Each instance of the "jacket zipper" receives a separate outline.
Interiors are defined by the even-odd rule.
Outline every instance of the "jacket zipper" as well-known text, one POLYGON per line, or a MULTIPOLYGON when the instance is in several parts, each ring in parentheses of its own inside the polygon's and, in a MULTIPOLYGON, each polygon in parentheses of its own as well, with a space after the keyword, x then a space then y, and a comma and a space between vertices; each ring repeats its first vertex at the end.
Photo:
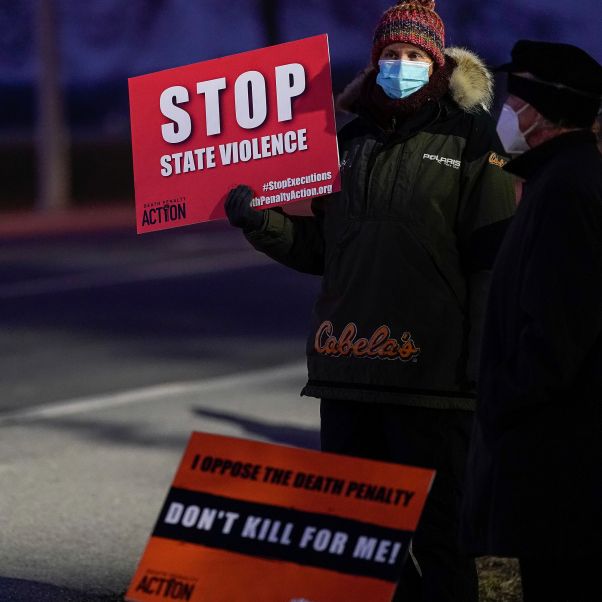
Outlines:
POLYGON ((391 119, 391 125, 392 129, 390 135, 386 141, 380 145, 378 149, 376 148, 378 143, 376 143, 371 153, 368 161, 366 177, 365 190, 366 199, 365 206, 365 214, 369 214, 370 204, 370 187, 373 168, 378 155, 387 145, 394 136, 396 131, 397 121, 395 115, 391 119))
POLYGON ((400 143, 403 145, 399 149, 398 157, 395 168, 395 171, 392 178, 390 195, 389 202, 389 209, 391 212, 393 211, 394 197, 396 186, 398 179, 398 175, 400 171, 404 153, 405 147, 405 143, 400 143))

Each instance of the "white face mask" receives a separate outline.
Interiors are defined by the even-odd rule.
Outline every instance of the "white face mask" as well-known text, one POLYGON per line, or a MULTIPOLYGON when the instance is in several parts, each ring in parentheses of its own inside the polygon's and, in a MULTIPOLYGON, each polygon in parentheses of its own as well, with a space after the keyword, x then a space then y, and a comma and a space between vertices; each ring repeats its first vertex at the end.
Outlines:
POLYGON ((533 131, 540 121, 536 120, 524 133, 520 129, 518 116, 530 105, 526 104, 517 111, 508 105, 504 103, 497 125, 497 132, 506 152, 510 154, 519 154, 529 150, 529 146, 526 140, 526 136, 533 131))

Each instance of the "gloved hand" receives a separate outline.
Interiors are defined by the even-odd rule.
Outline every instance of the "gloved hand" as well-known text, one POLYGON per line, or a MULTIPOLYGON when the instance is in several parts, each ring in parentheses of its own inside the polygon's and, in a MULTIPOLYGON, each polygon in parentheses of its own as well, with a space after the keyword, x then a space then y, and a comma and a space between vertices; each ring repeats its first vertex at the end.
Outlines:
POLYGON ((231 225, 243 229, 243 231, 248 232, 261 229, 265 218, 264 211, 259 211, 252 208, 251 203, 253 196, 252 190, 247 185, 240 185, 230 191, 224 205, 227 217, 231 225))

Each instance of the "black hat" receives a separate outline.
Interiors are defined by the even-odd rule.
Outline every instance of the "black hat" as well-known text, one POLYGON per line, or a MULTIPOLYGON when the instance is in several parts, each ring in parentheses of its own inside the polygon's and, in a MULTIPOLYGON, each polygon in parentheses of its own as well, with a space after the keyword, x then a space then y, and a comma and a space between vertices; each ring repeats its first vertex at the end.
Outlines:
POLYGON ((602 97, 602 66, 592 57, 580 48, 568 44, 521 40, 516 43, 511 52, 512 62, 499 67, 495 70, 509 72, 508 83, 508 92, 526 101, 546 118, 555 123, 575 127, 588 127, 592 125, 599 110, 602 97))

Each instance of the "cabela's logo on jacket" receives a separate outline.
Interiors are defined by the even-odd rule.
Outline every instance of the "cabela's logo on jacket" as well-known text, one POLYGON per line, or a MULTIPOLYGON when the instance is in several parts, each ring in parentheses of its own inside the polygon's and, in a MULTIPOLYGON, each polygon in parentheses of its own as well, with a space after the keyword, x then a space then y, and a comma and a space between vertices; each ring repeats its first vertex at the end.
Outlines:
POLYGON ((497 166, 501 168, 507 163, 507 159, 498 155, 494 152, 492 152, 489 156, 489 163, 497 166))
POLYGON ((333 334, 334 328, 330 321, 323 321, 316 332, 314 347, 316 352, 323 355, 338 357, 342 356, 362 358, 391 359, 405 361, 414 360, 420 353, 420 348, 416 346, 410 332, 404 332, 399 340, 391 337, 391 330, 387 325, 380 325, 369 338, 357 338, 357 327, 355 323, 348 323, 343 330, 338 338, 333 334))

